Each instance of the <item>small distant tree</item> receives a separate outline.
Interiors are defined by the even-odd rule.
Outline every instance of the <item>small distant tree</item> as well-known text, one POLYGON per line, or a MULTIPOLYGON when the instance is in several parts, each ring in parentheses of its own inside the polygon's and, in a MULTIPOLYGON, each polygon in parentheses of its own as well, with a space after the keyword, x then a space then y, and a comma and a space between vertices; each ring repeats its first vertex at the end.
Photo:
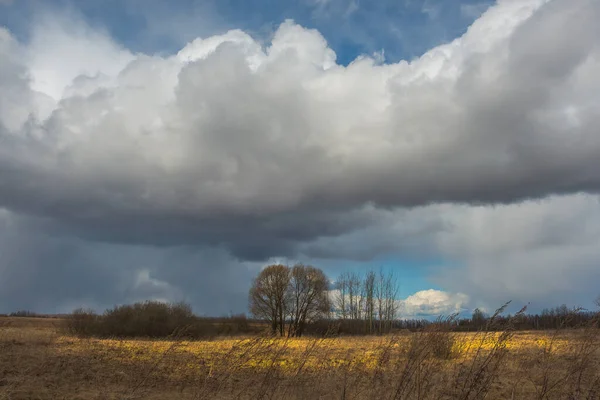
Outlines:
POLYGON ((473 311, 471 321, 474 328, 478 329, 484 326, 486 322, 486 316, 484 312, 478 308, 477 308, 473 311))

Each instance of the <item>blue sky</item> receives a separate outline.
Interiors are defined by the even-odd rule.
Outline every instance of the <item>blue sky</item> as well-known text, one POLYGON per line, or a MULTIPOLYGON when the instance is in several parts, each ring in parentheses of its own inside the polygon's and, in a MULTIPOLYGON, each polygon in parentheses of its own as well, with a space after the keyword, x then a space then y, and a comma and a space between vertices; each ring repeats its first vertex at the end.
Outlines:
POLYGON ((377 259, 366 262, 362 261, 344 260, 320 260, 315 263, 322 267, 327 274, 331 279, 335 279, 340 273, 348 271, 362 273, 369 269, 377 272, 381 269, 385 273, 393 272, 400 283, 399 288, 399 297, 404 298, 424 289, 443 289, 429 279, 429 275, 442 264, 447 267, 443 261, 427 260, 400 259, 396 256, 390 257, 378 257, 377 259))
POLYGON ((346 64, 362 54, 370 54, 384 50, 387 61, 409 60, 420 55, 430 48, 462 35, 466 29, 493 2, 482 0, 391 0, 371 1, 349 0, 310 0, 288 1, 262 0, 257 1, 233 0, 214 1, 210 0, 104 0, 100 1, 46 0, 18 0, 4 6, 0 15, 0 24, 6 26, 22 40, 26 40, 37 15, 48 11, 61 12, 69 11, 81 14, 91 26, 106 29, 112 37, 131 50, 149 53, 173 53, 192 39, 221 33, 236 28, 251 33, 254 37, 267 39, 284 19, 292 19, 301 25, 319 30, 337 54, 339 63, 346 64))
POLYGON ((275 260, 316 264, 334 278, 343 270, 387 269, 398 273, 402 300, 420 313, 496 307, 512 299, 516 308, 530 302, 535 310, 562 304, 590 306, 596 296, 600 254, 600 175, 597 171, 600 79, 600 3, 565 0, 400 0, 396 1, 326 0, 276 1, 0 0, 0 268, 0 312, 20 308, 62 312, 82 305, 98 308, 149 298, 190 301, 198 312, 209 314, 245 311, 249 283, 264 264, 275 260))

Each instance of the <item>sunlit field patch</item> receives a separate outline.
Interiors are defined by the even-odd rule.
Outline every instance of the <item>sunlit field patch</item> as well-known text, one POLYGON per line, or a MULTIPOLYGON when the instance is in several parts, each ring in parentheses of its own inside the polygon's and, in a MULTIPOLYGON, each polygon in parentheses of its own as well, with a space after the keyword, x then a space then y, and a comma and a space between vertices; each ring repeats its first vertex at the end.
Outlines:
MULTIPOLYGON (((192 371, 200 371, 201 367, 218 368, 224 357, 231 363, 237 363, 236 367, 242 370, 262 370, 272 368, 277 368, 284 372, 294 373, 301 367, 306 370, 326 369, 343 366, 353 369, 373 370, 377 367, 388 342, 392 342, 390 350, 393 359, 405 358, 411 345, 409 334, 398 337, 362 337, 332 338, 316 340, 309 338, 263 338, 258 340, 254 338, 223 338, 205 341, 89 339, 82 339, 65 336, 58 337, 56 341, 60 352, 93 354, 119 363, 155 362, 167 352, 194 360, 186 363, 184 367, 192 371)), ((563 337, 552 337, 551 333, 518 333, 502 345, 507 351, 524 353, 542 351, 564 352, 569 349, 570 343, 568 339, 563 337)), ((452 351, 452 359, 467 359, 477 352, 489 352, 497 346, 500 333, 455 333, 452 351)))

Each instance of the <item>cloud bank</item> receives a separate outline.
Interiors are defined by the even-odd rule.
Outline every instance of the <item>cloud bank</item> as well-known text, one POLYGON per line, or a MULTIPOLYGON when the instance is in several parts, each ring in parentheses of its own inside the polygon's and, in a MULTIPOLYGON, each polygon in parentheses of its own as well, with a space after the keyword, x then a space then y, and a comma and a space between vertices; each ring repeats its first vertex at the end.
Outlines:
MULTIPOLYGON (((433 271, 432 278, 451 290, 490 302, 507 295, 533 300, 578 299, 573 290, 590 295, 586 282, 597 277, 599 204, 600 110, 600 3, 590 0, 501 0, 481 15, 461 38, 432 49, 418 59, 388 65, 365 55, 342 67, 320 33, 285 20, 265 45, 239 29, 193 41, 172 56, 134 54, 103 33, 64 16, 47 15, 36 24, 29 43, 18 43, 6 29, 0 29, 0 205, 19 230, 2 225, 0 249, 13 249, 0 262, 6 287, 22 281, 22 296, 43 296, 58 307, 85 298, 104 304, 152 293, 158 297, 185 297, 196 291, 189 278, 197 276, 203 288, 230 287, 238 300, 220 300, 221 309, 241 307, 250 271, 271 256, 367 260, 385 253, 437 258, 450 265, 433 271), (71 294, 57 294, 76 281, 80 287, 71 294), (96 295, 84 289, 105 281, 96 295), (130 282, 126 289, 119 289, 118 282, 130 282)), ((194 296, 197 305, 217 296, 213 292, 194 296)), ((11 290, 3 301, 23 304, 11 290)))

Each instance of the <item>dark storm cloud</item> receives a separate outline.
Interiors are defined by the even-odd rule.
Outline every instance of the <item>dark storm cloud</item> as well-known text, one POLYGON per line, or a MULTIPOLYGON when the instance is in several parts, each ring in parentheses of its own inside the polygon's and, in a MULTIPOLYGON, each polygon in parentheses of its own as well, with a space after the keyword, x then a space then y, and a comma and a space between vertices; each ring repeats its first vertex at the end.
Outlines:
POLYGON ((247 290, 252 277, 260 267, 252 263, 243 263, 229 256, 227 252, 220 249, 206 249, 183 246, 167 248, 159 248, 148 246, 120 245, 86 241, 43 228, 30 218, 21 218, 3 211, 0 216, 0 313, 24 309, 39 312, 67 312, 81 306, 90 307, 100 311, 115 304, 153 299, 190 302, 196 312, 211 315, 224 315, 230 312, 243 312, 246 308, 247 290))

